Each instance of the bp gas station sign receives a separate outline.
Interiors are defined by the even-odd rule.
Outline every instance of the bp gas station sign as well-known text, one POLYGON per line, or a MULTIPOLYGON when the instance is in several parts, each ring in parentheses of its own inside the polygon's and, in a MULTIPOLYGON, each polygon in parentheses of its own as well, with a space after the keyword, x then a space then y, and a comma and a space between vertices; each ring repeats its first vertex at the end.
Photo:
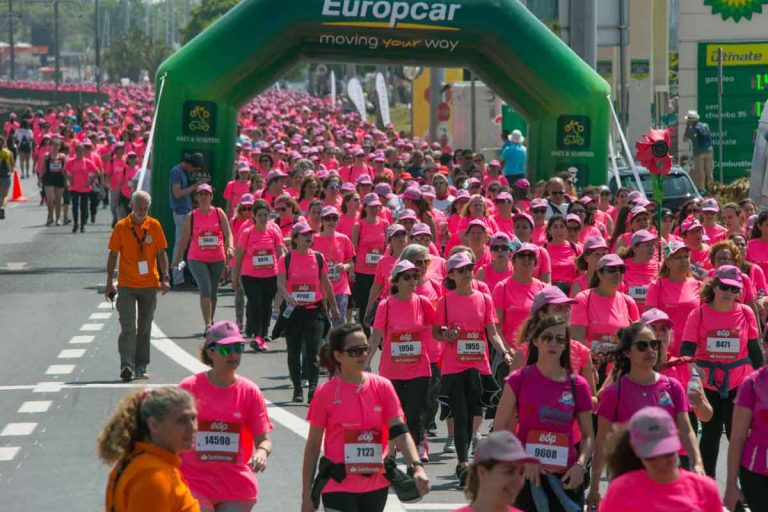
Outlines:
MULTIPOLYGON (((762 112, 762 105, 768 97, 768 41, 762 42, 700 42, 698 49, 698 111, 703 122, 709 124, 713 137, 715 163, 719 157, 718 148, 720 137, 718 130, 719 115, 718 94, 718 49, 723 48, 722 68, 723 72, 722 102, 723 130, 723 173, 726 182, 747 175, 751 167, 757 122, 762 112)), ((717 177, 717 162, 714 173, 717 177)))

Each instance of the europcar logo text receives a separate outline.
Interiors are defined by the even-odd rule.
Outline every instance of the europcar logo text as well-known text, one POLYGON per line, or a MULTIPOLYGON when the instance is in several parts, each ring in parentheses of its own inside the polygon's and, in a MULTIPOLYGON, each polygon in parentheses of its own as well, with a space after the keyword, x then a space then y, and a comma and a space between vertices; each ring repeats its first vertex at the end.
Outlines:
POLYGON ((422 1, 413 2, 386 0, 324 0, 322 13, 324 17, 347 19, 350 21, 342 21, 324 22, 322 25, 355 27, 430 30, 445 30, 454 31, 459 29, 441 24, 454 21, 457 12, 463 5, 456 3, 426 2, 422 1), (369 21, 372 19, 382 21, 369 21))

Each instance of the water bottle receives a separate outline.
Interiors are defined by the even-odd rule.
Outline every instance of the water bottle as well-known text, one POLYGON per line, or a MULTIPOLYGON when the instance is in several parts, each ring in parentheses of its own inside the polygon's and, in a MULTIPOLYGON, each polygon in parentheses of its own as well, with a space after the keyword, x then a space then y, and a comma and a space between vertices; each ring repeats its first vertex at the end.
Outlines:
POLYGON ((700 374, 696 368, 692 368, 691 373, 691 377, 688 383, 687 388, 687 394, 693 394, 698 393, 701 386, 700 374))
POLYGON ((295 308, 296 307, 288 304, 287 304, 283 312, 283 316, 285 319, 289 319, 291 315, 295 308))
POLYGON ((183 271, 186 266, 186 262, 185 261, 181 261, 177 266, 176 269, 179 271, 183 271))

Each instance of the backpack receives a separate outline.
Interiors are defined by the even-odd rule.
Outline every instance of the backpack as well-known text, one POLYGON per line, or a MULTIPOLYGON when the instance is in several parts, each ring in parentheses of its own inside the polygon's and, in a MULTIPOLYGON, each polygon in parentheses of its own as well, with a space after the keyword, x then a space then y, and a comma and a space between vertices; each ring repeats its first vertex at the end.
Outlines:
POLYGON ((31 144, 27 136, 25 135, 24 135, 21 140, 17 149, 21 152, 27 153, 31 151, 31 144))
MULTIPOLYGON (((318 269, 318 277, 322 279, 322 269, 323 257, 321 253, 317 251, 313 251, 316 258, 318 269)), ((288 280, 289 270, 292 252, 290 250, 285 256, 285 261, 286 281, 288 280)))

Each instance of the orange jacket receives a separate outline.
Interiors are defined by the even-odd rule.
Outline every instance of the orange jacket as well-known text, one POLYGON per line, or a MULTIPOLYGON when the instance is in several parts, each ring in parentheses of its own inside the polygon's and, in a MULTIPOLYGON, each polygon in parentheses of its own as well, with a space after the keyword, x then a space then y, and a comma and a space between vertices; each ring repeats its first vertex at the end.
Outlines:
POLYGON ((122 459, 110 473, 106 493, 106 512, 200 512, 199 504, 193 496, 179 470, 180 460, 177 456, 152 444, 137 441, 135 448, 128 457, 133 458, 125 467, 117 482, 117 489, 114 488, 114 482, 118 468, 123 464, 122 459))

